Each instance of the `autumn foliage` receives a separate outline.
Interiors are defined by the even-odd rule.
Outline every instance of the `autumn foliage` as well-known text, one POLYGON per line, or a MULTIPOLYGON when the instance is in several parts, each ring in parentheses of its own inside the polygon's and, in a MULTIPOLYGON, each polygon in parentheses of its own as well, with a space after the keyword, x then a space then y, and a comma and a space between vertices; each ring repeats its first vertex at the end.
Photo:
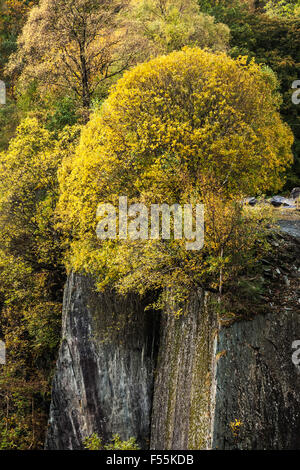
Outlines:
POLYGON ((187 48, 140 65, 123 75, 99 113, 95 114, 83 132, 80 144, 74 159, 65 161, 60 172, 60 192, 59 211, 62 227, 72 239, 69 261, 71 267, 95 274, 99 286, 114 282, 123 290, 136 288, 142 292, 148 288, 183 284, 190 287, 204 281, 213 258, 217 256, 216 268, 227 259, 228 266, 239 251, 238 245, 243 239, 243 218, 238 201, 247 194, 262 192, 270 188, 277 189, 282 185, 282 174, 291 161, 292 134, 277 112, 278 99, 274 86, 274 77, 253 63, 248 64, 245 58, 234 60, 223 54, 215 54, 196 48, 187 48), (157 203, 180 203, 201 201, 207 205, 206 225, 207 231, 206 249, 198 254, 187 254, 179 241, 123 243, 109 241, 101 244, 96 238, 96 208, 100 202, 117 204, 119 195, 127 195, 130 202, 157 203))

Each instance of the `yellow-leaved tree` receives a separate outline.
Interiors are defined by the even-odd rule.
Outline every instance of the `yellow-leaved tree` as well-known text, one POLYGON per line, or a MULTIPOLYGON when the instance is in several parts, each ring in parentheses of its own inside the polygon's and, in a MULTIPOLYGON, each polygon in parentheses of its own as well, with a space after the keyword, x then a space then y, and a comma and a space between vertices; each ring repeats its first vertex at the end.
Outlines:
POLYGON ((276 91, 276 80, 270 71, 262 69, 253 62, 247 64, 247 58, 231 59, 224 53, 216 54, 196 48, 185 48, 180 51, 156 58, 129 71, 120 79, 100 111, 95 114, 83 132, 75 158, 65 160, 59 175, 61 192, 59 206, 60 224, 72 240, 68 260, 70 268, 94 274, 99 288, 109 285, 116 287, 122 292, 135 290, 141 293, 156 288, 173 288, 181 299, 197 286, 220 291, 224 282, 233 278, 245 266, 255 263, 258 245, 264 244, 262 216, 260 210, 249 214, 239 202, 245 195, 261 193, 268 189, 276 190, 282 186, 284 169, 291 163, 292 134, 277 112, 279 101, 276 91), (99 203, 111 203, 118 207, 119 195, 128 196, 128 203, 141 202, 147 205, 158 203, 178 204, 203 202, 205 206, 205 243, 203 250, 193 251, 186 250, 184 240, 98 240, 95 232, 97 223, 96 210, 99 203))

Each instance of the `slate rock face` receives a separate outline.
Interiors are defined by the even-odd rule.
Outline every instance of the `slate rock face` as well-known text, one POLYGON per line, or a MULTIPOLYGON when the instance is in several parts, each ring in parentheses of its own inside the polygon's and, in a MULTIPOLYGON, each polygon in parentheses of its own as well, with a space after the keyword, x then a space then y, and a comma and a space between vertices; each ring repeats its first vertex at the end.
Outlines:
POLYGON ((300 197, 300 187, 297 187, 293 188, 290 194, 290 196, 292 199, 296 199, 300 197))
POLYGON ((216 328, 217 320, 206 304, 194 300, 189 303, 188 316, 177 319, 167 316, 162 323, 162 333, 155 385, 151 435, 151 448, 156 450, 163 449, 241 449, 245 450, 264 449, 300 449, 300 368, 292 362, 292 343, 300 338, 300 310, 284 310, 264 315, 257 315, 252 320, 235 322, 231 326, 216 328), (235 427, 235 422, 242 423, 235 427))
POLYGON ((84 276, 71 274, 66 285, 64 303, 62 341, 53 384, 48 433, 46 441, 46 449, 81 449, 85 438, 96 432, 107 442, 114 433, 119 433, 122 439, 127 439, 133 436, 143 448, 149 446, 150 430, 150 418, 153 388, 153 376, 156 360, 159 320, 158 315, 150 311, 144 314, 144 307, 150 300, 142 300, 135 296, 121 297, 113 293, 100 294, 94 291, 93 282, 84 276))
POLYGON ((211 430, 212 416, 214 411, 212 399, 213 391, 215 337, 217 330, 217 325, 215 315, 208 305, 208 296, 200 290, 191 297, 185 308, 184 315, 177 318, 168 311, 162 316, 160 345, 155 384, 151 431, 151 449, 159 450, 168 449, 206 449, 211 448, 211 430))
POLYGON ((228 328, 222 328, 219 334, 217 350, 218 358, 216 370, 216 388, 212 443, 212 448, 225 449, 246 449, 250 450, 261 449, 300 449, 300 375, 298 367, 292 362, 292 344, 294 340, 300 339, 300 311, 283 310, 277 313, 272 312, 266 315, 258 315, 251 321, 236 322, 228 328), (242 425, 232 428, 230 424, 237 421, 242 425))
POLYGON ((249 317, 227 322, 218 317, 218 298, 213 294, 200 290, 192 295, 183 307, 184 314, 178 318, 172 315, 172 298, 166 311, 159 314, 144 309, 151 299, 141 299, 134 295, 121 297, 112 292, 96 293, 91 280, 83 276, 71 274, 65 289, 62 341, 54 380, 46 449, 81 449, 84 438, 95 432, 107 442, 115 432, 124 439, 134 436, 143 448, 164 449, 300 449, 300 367, 292 361, 294 343, 300 340, 300 245, 298 236, 292 237, 289 230, 283 230, 274 253, 275 259, 267 260, 280 274, 273 282, 271 278, 264 313, 256 313, 254 301, 249 317))

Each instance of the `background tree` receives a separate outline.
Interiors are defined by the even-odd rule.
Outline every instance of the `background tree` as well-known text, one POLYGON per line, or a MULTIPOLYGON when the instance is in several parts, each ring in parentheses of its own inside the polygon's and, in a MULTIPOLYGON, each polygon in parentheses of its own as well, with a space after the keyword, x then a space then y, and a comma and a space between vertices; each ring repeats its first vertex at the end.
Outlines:
POLYGON ((78 127, 66 128, 58 135, 51 133, 40 124, 37 119, 27 118, 19 126, 15 137, 11 140, 8 150, 0 154, 0 337, 5 339, 7 350, 7 364, 0 367, 0 449, 14 449, 43 448, 50 394, 50 382, 60 337, 62 293, 65 276, 65 269, 63 263, 63 244, 61 235, 55 228, 54 213, 58 196, 57 171, 62 159, 74 151, 79 131, 78 127))
POLYGON ((136 46, 127 35, 126 27, 122 21, 120 13, 127 5, 126 0, 42 0, 39 5, 31 10, 28 20, 18 41, 18 52, 11 60, 8 69, 9 74, 17 71, 22 73, 23 82, 36 78, 48 89, 72 90, 76 97, 81 101, 83 108, 89 108, 93 94, 100 83, 120 73, 132 63, 136 46))

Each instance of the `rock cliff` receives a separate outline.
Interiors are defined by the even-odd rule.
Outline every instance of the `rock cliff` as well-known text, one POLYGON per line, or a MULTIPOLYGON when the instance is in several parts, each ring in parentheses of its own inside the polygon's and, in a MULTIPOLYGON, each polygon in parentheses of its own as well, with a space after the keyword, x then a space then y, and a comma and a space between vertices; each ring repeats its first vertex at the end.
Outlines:
POLYGON ((192 296, 185 306, 185 314, 177 319, 167 311, 159 314, 143 310, 149 299, 140 299, 133 295, 123 298, 111 293, 99 294, 94 291, 92 281, 80 275, 71 275, 65 289, 62 342, 54 382, 46 449, 81 449, 84 438, 96 432, 106 440, 117 431, 124 440, 135 436, 142 447, 157 449, 300 449, 300 369, 292 361, 292 342, 300 339, 300 291, 299 287, 300 259, 299 239, 287 235, 281 237, 284 248, 277 241, 279 258, 266 262, 265 275, 271 279, 269 294, 266 298, 266 314, 257 314, 254 307, 248 318, 224 323, 217 315, 216 301, 211 295, 200 290, 192 296))

